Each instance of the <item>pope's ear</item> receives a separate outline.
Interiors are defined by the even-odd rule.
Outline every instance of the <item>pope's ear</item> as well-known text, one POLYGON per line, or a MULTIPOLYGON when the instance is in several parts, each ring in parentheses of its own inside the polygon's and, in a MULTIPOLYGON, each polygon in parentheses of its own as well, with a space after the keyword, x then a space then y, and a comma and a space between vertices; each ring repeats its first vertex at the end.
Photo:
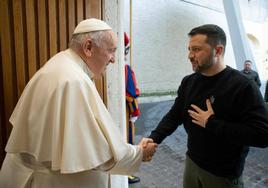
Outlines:
POLYGON ((87 39, 84 44, 83 46, 83 50, 84 52, 87 56, 91 56, 92 52, 92 40, 91 39, 87 39))

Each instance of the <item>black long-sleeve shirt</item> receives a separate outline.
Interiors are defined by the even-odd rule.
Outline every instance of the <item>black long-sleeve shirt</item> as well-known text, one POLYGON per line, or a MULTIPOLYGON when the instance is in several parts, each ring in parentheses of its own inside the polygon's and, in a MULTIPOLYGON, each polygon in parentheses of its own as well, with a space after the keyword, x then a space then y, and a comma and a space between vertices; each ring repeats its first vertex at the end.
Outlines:
POLYGON ((206 77, 199 73, 195 73, 184 78, 178 90, 178 95, 173 106, 160 122, 156 129, 151 133, 150 137, 157 143, 161 143, 164 139, 175 131, 180 124, 183 124, 188 136, 188 148, 187 155, 200 167, 218 176, 233 178, 241 175, 243 170, 246 157, 250 146, 261 147, 268 147, 268 112, 263 99, 257 86, 251 81, 246 78, 238 71, 227 66, 223 71, 214 76, 206 77), (205 129, 193 123, 191 118, 188 114, 187 110, 191 108, 190 105, 194 104, 206 111, 206 99, 210 99, 215 115, 210 117, 205 129))

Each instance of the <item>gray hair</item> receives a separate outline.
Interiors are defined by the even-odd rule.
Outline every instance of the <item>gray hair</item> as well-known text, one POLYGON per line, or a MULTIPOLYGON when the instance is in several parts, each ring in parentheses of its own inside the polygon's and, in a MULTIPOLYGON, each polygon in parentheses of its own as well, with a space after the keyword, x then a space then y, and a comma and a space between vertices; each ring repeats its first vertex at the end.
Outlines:
POLYGON ((94 32, 82 33, 74 34, 71 39, 70 44, 69 42, 69 47, 72 49, 76 49, 80 46, 82 45, 86 38, 90 38, 96 45, 100 47, 101 46, 101 42, 102 42, 105 35, 103 34, 107 31, 92 31, 94 32))

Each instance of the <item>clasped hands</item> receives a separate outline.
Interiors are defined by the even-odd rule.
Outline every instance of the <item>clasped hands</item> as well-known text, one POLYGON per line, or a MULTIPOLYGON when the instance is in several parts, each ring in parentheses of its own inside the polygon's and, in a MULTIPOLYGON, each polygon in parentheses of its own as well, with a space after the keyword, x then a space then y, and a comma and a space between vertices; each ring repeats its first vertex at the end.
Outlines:
POLYGON ((148 138, 142 138, 142 139, 138 145, 142 150, 143 154, 143 156, 142 161, 144 162, 151 161, 152 159, 152 157, 156 151, 157 145, 152 139, 148 138))
POLYGON ((194 123, 204 128, 205 128, 208 120, 211 115, 214 115, 214 113, 211 103, 209 99, 206 99, 206 101, 207 111, 205 111, 201 109, 197 106, 193 104, 190 106, 195 110, 188 110, 189 115, 193 118, 192 121, 194 123))

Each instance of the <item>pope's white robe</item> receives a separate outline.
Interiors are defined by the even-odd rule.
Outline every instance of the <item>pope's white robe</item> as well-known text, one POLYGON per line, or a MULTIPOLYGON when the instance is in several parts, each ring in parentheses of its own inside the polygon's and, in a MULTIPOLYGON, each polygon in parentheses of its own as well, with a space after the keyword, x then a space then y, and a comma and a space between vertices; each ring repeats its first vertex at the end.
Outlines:
POLYGON ((130 145, 125 142, 102 101, 96 89, 94 84, 90 78, 91 74, 87 66, 76 53, 69 49, 59 53, 50 59, 33 77, 27 85, 14 110, 10 120, 13 126, 11 134, 6 147, 7 154, 2 167, 0 177, 0 187, 11 188, 22 188, 26 187, 37 188, 72 188, 76 187, 83 188, 104 188, 109 187, 109 174, 131 174, 139 168, 142 158, 142 152, 140 148, 130 145))

